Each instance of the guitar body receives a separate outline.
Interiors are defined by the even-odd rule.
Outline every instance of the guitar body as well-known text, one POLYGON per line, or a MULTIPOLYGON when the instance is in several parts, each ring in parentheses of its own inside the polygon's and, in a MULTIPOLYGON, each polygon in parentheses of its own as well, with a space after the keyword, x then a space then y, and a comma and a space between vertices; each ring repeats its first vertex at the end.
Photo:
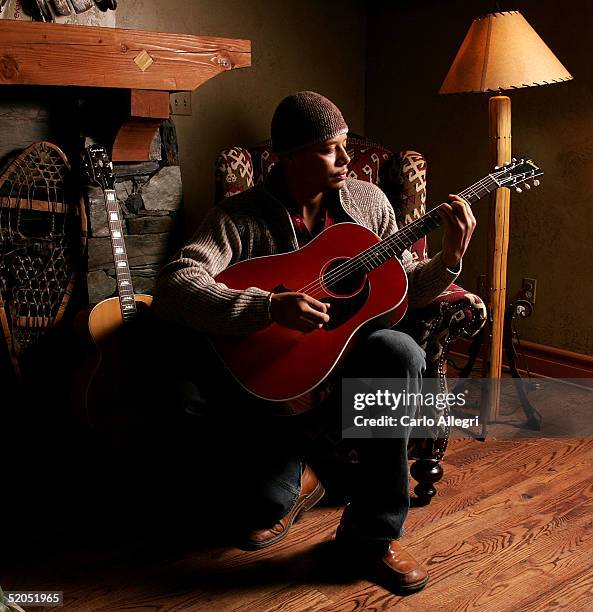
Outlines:
POLYGON ((308 333, 292 330, 274 323, 262 330, 243 337, 212 337, 211 341, 224 362, 240 384, 253 394, 266 400, 279 401, 293 400, 312 390, 326 378, 344 356, 352 344, 354 335, 364 324, 381 315, 388 315, 392 325, 401 320, 407 309, 407 276, 400 262, 393 257, 367 274, 356 274, 332 283, 332 269, 381 241, 379 237, 371 231, 357 224, 344 223, 331 226, 304 247, 291 253, 255 258, 231 266, 216 277, 216 281, 235 289, 255 287, 274 292, 302 291, 319 300, 331 303, 329 311, 330 322, 322 328, 308 333), (306 289, 313 282, 317 282, 314 288, 306 289))
MULTIPOLYGON (((118 297, 113 297, 102 301, 93 307, 89 315, 88 322, 88 329, 93 341, 100 351, 102 346, 108 347, 113 340, 117 332, 124 324, 118 297)), ((137 305, 141 303, 151 307, 152 301, 152 296, 143 294, 135 294, 134 299, 137 305)))
MULTIPOLYGON (((137 428, 142 418, 143 407, 137 401, 132 383, 136 384, 138 379, 135 374, 146 377, 147 373, 141 357, 145 354, 143 343, 148 341, 138 320, 124 324, 118 297, 112 297, 99 303, 88 313, 81 313, 80 320, 76 322, 77 327, 84 329, 91 348, 87 357, 78 374, 73 386, 72 403, 84 422, 94 430, 112 437, 122 436, 137 428)), ((137 293, 134 297, 138 309, 149 308, 153 297, 137 293)))
MULTIPOLYGON (((397 256, 419 239, 442 224, 441 204, 383 240, 366 228, 352 223, 332 225, 303 248, 291 253, 251 259, 232 266, 217 276, 216 280, 236 290, 257 287, 276 293, 284 291, 304 292, 319 300, 331 303, 329 311, 330 320, 323 328, 307 333, 290 330, 274 323, 262 330, 243 337, 213 337, 211 341, 229 369, 242 386, 260 398, 285 403, 293 414, 309 409, 314 401, 326 392, 318 387, 328 376, 351 346, 356 332, 367 323, 385 314, 392 325, 402 319, 407 308, 407 276, 397 256), (313 396, 311 402, 304 397, 313 396)), ((501 166, 460 193, 467 203, 472 204, 499 187, 516 187, 544 173, 531 159, 523 158, 501 166)))
POLYGON ((80 414, 87 425, 113 438, 121 437, 142 425, 146 420, 148 409, 146 405, 156 398, 150 393, 159 377, 155 364, 153 347, 150 346, 148 329, 142 323, 141 310, 150 308, 152 296, 135 293, 124 238, 125 232, 117 197, 112 163, 103 146, 91 145, 85 149, 82 167, 90 182, 102 187, 105 203, 106 220, 110 236, 117 287, 117 296, 102 301, 93 308, 88 315, 83 312, 76 326, 83 327, 89 339, 93 355, 81 368, 73 387, 72 400, 74 411, 80 414), (143 403, 137 398, 140 394, 147 400, 143 403))

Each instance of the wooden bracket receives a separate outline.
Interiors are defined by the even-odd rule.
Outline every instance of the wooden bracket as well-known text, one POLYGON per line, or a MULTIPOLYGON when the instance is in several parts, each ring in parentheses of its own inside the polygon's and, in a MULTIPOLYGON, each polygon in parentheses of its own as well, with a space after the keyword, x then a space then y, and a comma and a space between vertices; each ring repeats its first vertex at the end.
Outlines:
POLYGON ((131 90, 130 109, 130 118, 123 123, 116 136, 113 147, 112 156, 113 161, 144 161, 149 160, 151 144, 164 119, 169 118, 169 92, 149 90, 131 90))

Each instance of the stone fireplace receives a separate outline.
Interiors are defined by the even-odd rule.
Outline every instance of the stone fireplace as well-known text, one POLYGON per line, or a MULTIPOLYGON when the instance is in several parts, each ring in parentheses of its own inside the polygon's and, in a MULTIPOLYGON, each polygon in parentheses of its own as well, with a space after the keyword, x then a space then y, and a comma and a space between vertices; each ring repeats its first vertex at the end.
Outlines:
MULTIPOLYGON (((136 163, 114 163, 115 185, 123 220, 125 242, 135 292, 151 294, 158 271, 170 253, 176 248, 177 224, 183 201, 182 183, 177 150, 177 139, 173 123, 169 120, 164 122, 152 143, 149 161, 136 163)), ((87 285, 89 302, 93 304, 114 295, 116 291, 115 272, 103 195, 100 187, 90 186, 85 189, 88 205, 89 223, 87 285)))
MULTIPOLYGON (((47 280, 27 263, 27 282, 32 296, 44 306, 60 304, 53 318, 15 311, 13 286, 18 286, 14 271, 7 266, 0 303, 1 325, 10 357, 15 366, 22 356, 10 350, 15 328, 43 328, 43 337, 50 337, 50 331, 67 333, 73 326, 59 324, 62 319, 70 319, 87 303, 93 304, 116 294, 115 269, 102 190, 87 186, 82 178, 79 154, 90 143, 100 144, 111 154, 127 254, 135 293, 151 293, 160 267, 179 244, 182 185, 175 130, 170 118, 169 93, 183 91, 190 92, 218 74, 251 64, 251 45, 249 40, 49 23, 37 23, 0 19, 0 84, 4 90, 0 106, 0 165, 20 169, 16 157, 31 144, 46 140, 63 151, 72 169, 68 195, 75 203, 78 217, 77 246, 85 249, 79 268, 73 264, 68 271, 68 286, 62 290, 59 302, 45 297, 47 280), (80 206, 79 192, 83 194, 84 206, 80 206)), ((31 201, 26 185, 13 203, 12 192, 7 195, 5 223, 24 210, 47 210, 52 198, 31 201)), ((47 354, 47 362, 60 364, 54 353, 63 343, 56 342, 47 354)), ((13 258, 13 241, 3 240, 6 258, 13 258)), ((55 208, 48 211, 51 219, 67 210, 63 204, 61 212, 55 208)), ((35 377, 44 369, 36 366, 29 370, 35 377)), ((53 229, 43 240, 54 243, 53 229)), ((60 153, 61 167, 66 175, 67 164, 60 153)), ((24 243, 28 237, 16 231, 17 239, 24 243)), ((31 172, 44 181, 37 165, 31 172)), ((0 362, 0 374, 4 374, 5 368, 0 362)))
MULTIPOLYGON (((82 275, 77 282, 79 300, 94 304, 116 293, 115 273, 103 196, 101 188, 86 185, 84 179, 76 176, 79 167, 78 156, 84 142, 79 137, 91 120, 79 110, 85 106, 75 92, 53 88, 14 88, 0 104, 0 167, 5 167, 20 151, 36 141, 47 140, 57 145, 65 152, 72 166, 72 183, 79 183, 85 200, 87 214, 88 260, 83 264, 82 275)), ((156 134, 151 145, 149 162, 114 163, 117 196, 124 221, 125 240, 135 292, 151 294, 158 270, 176 247, 177 225, 182 206, 182 184, 175 128, 172 120, 165 120, 156 134)), ((98 130, 92 130, 92 139, 98 142, 109 142, 112 130, 101 125, 98 130)))

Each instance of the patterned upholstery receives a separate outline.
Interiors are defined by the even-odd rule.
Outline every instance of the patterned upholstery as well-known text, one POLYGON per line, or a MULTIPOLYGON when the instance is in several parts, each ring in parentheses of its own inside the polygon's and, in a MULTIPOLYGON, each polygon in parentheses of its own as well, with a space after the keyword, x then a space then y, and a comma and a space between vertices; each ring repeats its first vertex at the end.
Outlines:
POLYGON ((216 189, 215 198, 216 202, 222 201, 223 199, 244 191, 254 186, 254 170, 251 153, 246 149, 239 147, 233 147, 222 152, 217 159, 216 164, 216 189))
MULTIPOLYGON (((349 177, 372 182, 382 188, 391 202, 400 202, 395 208, 398 225, 403 226, 426 213, 426 163, 422 155, 411 151, 405 151, 396 156, 387 148, 357 135, 349 133, 347 151, 351 159, 349 166, 349 177)), ((278 159, 271 149, 271 140, 251 148, 234 147, 222 151, 217 160, 216 167, 215 201, 219 201, 240 192, 262 182, 278 159)), ((420 260, 427 258, 427 239, 423 238, 412 245, 410 250, 420 260)))
MULTIPOLYGON (((349 176, 378 184, 386 194, 393 206, 399 226, 402 227, 426 213, 426 161, 420 153, 405 150, 396 155, 385 147, 358 135, 349 134, 347 150, 350 157, 349 176)), ((461 336, 470 337, 476 334, 486 321, 486 307, 479 297, 453 284, 429 305, 408 315, 402 323, 401 328, 412 335, 427 354, 427 377, 438 378, 441 391, 447 391, 446 372, 447 352, 452 342, 461 336)), ((269 141, 250 149, 235 147, 222 151, 216 162, 216 202, 240 192, 262 181, 277 160, 269 141)), ((410 457, 417 459, 441 459, 447 446, 449 431, 435 432, 435 440, 413 440, 410 445, 410 457)), ((427 258, 427 238, 415 242, 411 250, 415 258, 422 260, 427 258)))

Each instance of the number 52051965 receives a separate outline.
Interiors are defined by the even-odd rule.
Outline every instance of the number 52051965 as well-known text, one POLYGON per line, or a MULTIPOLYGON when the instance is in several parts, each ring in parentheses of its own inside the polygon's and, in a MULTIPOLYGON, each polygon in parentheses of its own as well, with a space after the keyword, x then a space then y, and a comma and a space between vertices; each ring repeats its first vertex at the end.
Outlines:
POLYGON ((63 591, 4 591, 3 594, 5 602, 3 603, 22 605, 49 606, 59 606, 63 604, 63 591))

